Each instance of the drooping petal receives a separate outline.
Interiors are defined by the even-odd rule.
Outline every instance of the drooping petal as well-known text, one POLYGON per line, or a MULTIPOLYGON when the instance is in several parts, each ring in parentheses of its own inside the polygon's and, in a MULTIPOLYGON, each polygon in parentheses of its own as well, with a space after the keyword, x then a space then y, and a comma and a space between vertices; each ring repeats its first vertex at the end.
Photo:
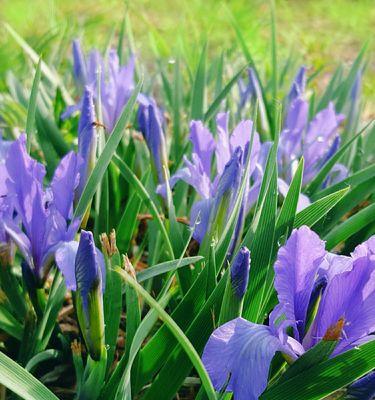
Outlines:
POLYGON ((211 172, 211 167, 212 155, 215 147, 215 143, 211 133, 203 124, 201 121, 192 121, 190 124, 190 134, 189 138, 193 145, 193 152, 198 155, 201 161, 204 171, 207 176, 210 176, 211 172))
POLYGON ((271 362, 276 352, 281 351, 295 358, 293 353, 287 344, 283 344, 273 333, 269 327, 252 323, 241 318, 237 318, 221 326, 214 331, 206 345, 202 357, 203 362, 216 390, 221 390, 228 384, 226 391, 233 392, 236 400, 257 400, 267 386, 268 375, 271 362))
POLYGON ((307 310, 310 298, 314 285, 315 277, 322 260, 326 253, 324 243, 315 233, 306 226, 294 230, 285 245, 280 248, 278 253, 277 260, 274 267, 275 271, 275 283, 274 285, 278 295, 279 302, 283 307, 286 319, 291 322, 294 332, 294 337, 298 340, 302 338, 304 331, 307 310))

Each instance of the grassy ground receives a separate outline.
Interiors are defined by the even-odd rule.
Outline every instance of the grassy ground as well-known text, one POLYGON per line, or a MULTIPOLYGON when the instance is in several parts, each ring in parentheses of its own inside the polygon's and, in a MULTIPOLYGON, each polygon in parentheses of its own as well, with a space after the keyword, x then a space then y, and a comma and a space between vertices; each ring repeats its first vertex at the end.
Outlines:
MULTIPOLYGON (((63 32, 68 38, 84 34, 86 46, 104 46, 120 23, 127 6, 129 10, 137 47, 143 59, 150 59, 155 48, 164 56, 172 55, 181 45, 192 58, 196 55, 197 42, 208 38, 211 52, 217 53, 223 49, 230 50, 236 48, 235 35, 231 25, 231 15, 236 19, 258 63, 265 60, 269 52, 269 6, 267 1, 253 0, 236 0, 228 1, 206 0, 174 0, 138 0, 127 3, 120 0, 32 0, 0 0, 0 11, 3 20, 9 23, 34 46, 44 51, 50 40, 63 32)), ((369 41, 369 55, 375 51, 375 42, 370 40, 372 29, 375 24, 375 8, 373 0, 310 0, 278 0, 277 5, 277 14, 279 47, 282 58, 293 52, 305 63, 317 67, 324 65, 328 65, 328 70, 339 62, 351 62, 365 41, 369 41)), ((20 52, 4 30, 0 36, 0 77, 9 68, 17 68, 16 56, 20 52)), ((370 62, 365 81, 365 94, 370 100, 375 94, 375 68, 370 62)))

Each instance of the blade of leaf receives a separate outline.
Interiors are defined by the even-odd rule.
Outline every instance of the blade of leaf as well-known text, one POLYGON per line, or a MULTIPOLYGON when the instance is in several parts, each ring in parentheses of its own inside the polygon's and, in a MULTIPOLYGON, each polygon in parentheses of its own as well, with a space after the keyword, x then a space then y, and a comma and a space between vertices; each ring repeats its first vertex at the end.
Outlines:
POLYGON ((171 331, 181 346, 189 357, 197 372, 206 390, 207 395, 210 400, 216 400, 216 395, 210 379, 206 370, 197 352, 189 340, 181 329, 176 323, 164 310, 156 300, 152 298, 148 292, 126 273, 122 270, 118 270, 123 279, 136 290, 152 308, 156 310, 160 317, 171 331))
POLYGON ((25 369, 1 352, 0 353, 0 383, 21 397, 26 400, 58 400, 58 398, 45 386, 25 369))
POLYGON ((326 243, 326 248, 330 250, 343 241, 344 241, 366 226, 373 222, 375 219, 375 202, 369 206, 363 209, 349 218, 341 224, 332 229, 325 237, 326 243))

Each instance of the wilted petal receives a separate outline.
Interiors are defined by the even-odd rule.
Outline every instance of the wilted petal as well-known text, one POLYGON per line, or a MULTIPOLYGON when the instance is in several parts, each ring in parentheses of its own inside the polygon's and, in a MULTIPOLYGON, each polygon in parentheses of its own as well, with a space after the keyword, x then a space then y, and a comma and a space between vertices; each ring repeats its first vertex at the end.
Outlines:
POLYGON ((311 230, 305 226, 294 230, 285 245, 279 249, 277 260, 275 264, 275 283, 274 285, 278 295, 279 302, 283 307, 286 319, 291 322, 294 330, 294 337, 298 340, 302 338, 306 320, 306 315, 310 298, 314 285, 315 277, 319 267, 325 254, 325 249, 324 242, 311 230))
POLYGON ((236 400, 257 400, 267 386, 268 376, 270 365, 275 353, 279 351, 284 352, 294 357, 294 355, 289 346, 280 342, 279 338, 275 336, 269 327, 252 323, 241 318, 237 318, 221 326, 214 331, 206 345, 202 357, 203 362, 216 390, 220 390, 224 388, 228 381, 227 391, 233 392, 236 400))

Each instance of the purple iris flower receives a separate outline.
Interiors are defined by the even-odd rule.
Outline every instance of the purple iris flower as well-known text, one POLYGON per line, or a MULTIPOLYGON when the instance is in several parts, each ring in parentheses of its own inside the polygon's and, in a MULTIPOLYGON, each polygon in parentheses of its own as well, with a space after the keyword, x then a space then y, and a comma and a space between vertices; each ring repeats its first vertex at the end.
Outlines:
POLYGON ((137 116, 138 127, 144 138, 149 149, 154 168, 158 178, 158 182, 162 184, 166 180, 165 175, 168 168, 168 162, 166 144, 164 132, 164 119, 161 111, 153 98, 146 98, 144 95, 143 98, 138 100, 140 103, 137 116))
MULTIPOLYGON (((303 183, 306 184, 310 181, 329 158, 337 151, 339 142, 338 129, 344 118, 343 114, 336 114, 334 104, 331 102, 328 107, 318 112, 310 122, 308 120, 308 113, 309 105, 305 97, 306 73, 306 67, 301 67, 292 85, 288 98, 289 102, 283 129, 280 135, 279 154, 279 169, 283 178, 289 183, 299 158, 304 157, 305 165, 303 183)), ((341 175, 337 179, 344 179, 341 175)))
POLYGON ((81 230, 79 243, 75 241, 66 242, 57 249, 56 256, 56 264, 64 275, 66 284, 68 288, 76 292, 76 307, 79 322, 83 336, 91 357, 95 360, 99 360, 103 351, 104 343, 104 330, 103 301, 102 296, 105 286, 105 261, 102 253, 96 248, 92 233, 87 231, 81 230))
POLYGON ((54 259, 54 255, 58 247, 65 241, 72 240, 80 222, 72 221, 74 189, 78 186, 80 161, 78 156, 72 152, 68 153, 61 161, 55 171, 50 187, 44 190, 43 185, 45 174, 45 167, 29 156, 26 150, 26 135, 22 135, 9 146, 5 162, 5 169, 2 173, 1 181, 5 181, 5 187, 6 191, 3 195, 13 212, 3 216, 2 226, 7 235, 14 241, 22 254, 27 265, 34 275, 37 285, 42 284, 54 259))
MULTIPOLYGON (((190 140, 193 146, 191 160, 184 156, 184 167, 176 172, 170 179, 169 184, 172 189, 179 180, 184 181, 195 189, 200 198, 193 204, 190 217, 191 225, 195 225, 197 218, 201 222, 195 226, 194 238, 201 243, 207 231, 211 230, 211 224, 218 211, 224 195, 228 195, 226 200, 228 204, 227 213, 222 222, 230 215, 239 187, 239 182, 244 171, 246 156, 252 132, 252 121, 248 120, 242 121, 236 126, 230 135, 228 125, 229 113, 219 113, 216 118, 217 134, 217 141, 206 126, 200 121, 192 121, 190 125, 190 140)), ((260 150, 259 134, 255 133, 250 158, 250 177, 255 173, 260 150)), ((253 187, 248 187, 244 199, 244 208, 247 209, 254 198, 253 193, 253 187)), ((166 185, 158 185, 157 192, 166 197, 166 185)))
MULTIPOLYGON (((86 86, 93 92, 95 102, 98 101, 97 97, 100 90, 100 100, 103 117, 103 122, 108 132, 112 131, 125 105, 129 99, 135 86, 134 80, 135 66, 135 60, 134 55, 130 57, 128 64, 121 66, 119 62, 119 58, 116 51, 112 49, 108 52, 108 56, 104 59, 97 50, 92 50, 86 57, 83 52, 79 40, 73 40, 73 72, 74 78, 80 90, 83 91, 86 86)), ((79 103, 73 106, 68 107, 61 117, 65 119, 73 113, 81 109, 83 98, 79 103)))
POLYGON ((343 327, 341 338, 332 356, 336 355, 375 338, 375 316, 373 312, 375 305, 375 286, 374 282, 375 266, 375 236, 356 248, 351 257, 339 256, 326 252, 324 242, 312 231, 305 226, 293 231, 288 241, 279 250, 275 268, 275 286, 279 303, 270 315, 269 326, 256 324, 241 318, 235 319, 221 326, 213 332, 204 350, 202 358, 215 388, 234 392, 236 400, 256 400, 266 388, 270 365, 276 352, 282 352, 289 361, 294 360, 321 340, 330 328, 340 322, 343 327), (321 294, 319 300, 313 295, 318 285, 321 294), (311 307, 311 301, 318 301, 315 307, 311 307), (311 315, 312 309, 317 311, 311 315))

